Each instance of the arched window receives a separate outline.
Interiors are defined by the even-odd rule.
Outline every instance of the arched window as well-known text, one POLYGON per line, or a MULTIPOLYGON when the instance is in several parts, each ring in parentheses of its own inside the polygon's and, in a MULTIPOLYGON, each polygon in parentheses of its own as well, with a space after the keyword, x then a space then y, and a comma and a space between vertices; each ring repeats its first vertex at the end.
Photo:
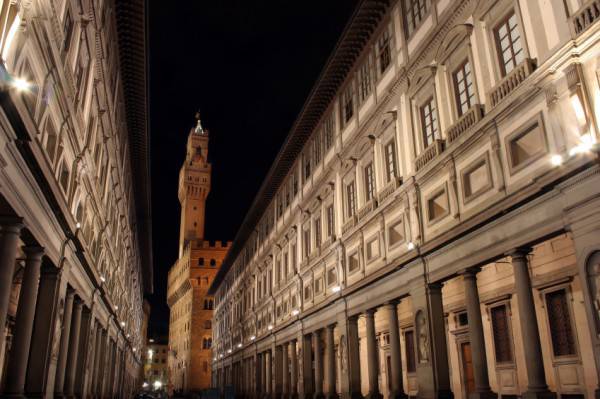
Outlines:
POLYGON ((203 338, 202 348, 205 349, 210 349, 212 346, 212 338, 208 337, 204 337, 206 338, 203 338))

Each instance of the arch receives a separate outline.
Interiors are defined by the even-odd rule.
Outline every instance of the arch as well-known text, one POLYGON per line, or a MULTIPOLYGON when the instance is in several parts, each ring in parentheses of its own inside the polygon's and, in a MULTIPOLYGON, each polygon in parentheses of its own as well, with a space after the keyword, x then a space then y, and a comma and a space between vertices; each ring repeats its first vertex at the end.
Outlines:
POLYGON ((467 23, 463 24, 459 24, 452 27, 445 36, 438 47, 435 58, 436 62, 443 63, 452 53, 460 43, 461 41, 470 36, 474 25, 467 23))

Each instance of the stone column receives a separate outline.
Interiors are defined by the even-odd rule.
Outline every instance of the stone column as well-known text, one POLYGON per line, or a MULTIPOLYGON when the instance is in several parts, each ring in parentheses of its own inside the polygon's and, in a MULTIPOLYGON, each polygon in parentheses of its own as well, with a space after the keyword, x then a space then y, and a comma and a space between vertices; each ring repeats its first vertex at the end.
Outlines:
POLYGON ((281 346, 275 346, 273 352, 274 352, 273 363, 274 375, 275 379, 275 383, 274 398, 280 399, 282 394, 283 388, 283 382, 282 363, 283 351, 281 346))
POLYGON ((358 317, 357 315, 356 315, 354 316, 350 316, 347 321, 348 340, 347 344, 348 360, 348 370, 349 386, 348 399, 362 399, 361 386, 360 352, 359 349, 358 317))
POLYGON ((553 397, 556 395, 549 391, 546 381, 538 326, 532 290, 527 257, 529 249, 516 249, 509 253, 512 261, 519 314, 519 320, 524 350, 525 362, 528 380, 528 384, 527 391, 521 395, 524 399, 528 399, 544 397, 553 397))
POLYGON ((401 357, 401 352, 399 331, 397 309, 397 301, 393 301, 383 306, 388 316, 388 321, 390 345, 390 359, 391 373, 390 377, 391 383, 391 391, 390 395, 391 399, 404 399, 408 396, 404 393, 403 384, 403 377, 401 357))
POLYGON ((49 396, 54 392, 54 384, 56 374, 57 358, 60 346, 61 336, 61 316, 64 309, 63 295, 66 291, 66 283, 62 280, 63 271, 49 264, 42 264, 34 321, 33 334, 29 352, 37 354, 29 358, 26 377, 26 392, 28 396, 36 397, 49 396))
POLYGON ((370 309, 365 312, 366 334, 367 357, 368 365, 368 378, 369 392, 367 396, 370 399, 381 399, 382 396, 379 390, 378 378, 379 376, 379 349, 377 343, 374 316, 377 309, 370 309))
POLYGON ((326 332, 326 338, 325 342, 326 348, 326 363, 327 391, 326 393, 327 399, 337 399, 336 386, 336 364, 335 359, 334 336, 334 332, 335 324, 327 325, 326 332))
POLYGON ((99 388, 102 380, 102 367, 104 356, 104 350, 103 345, 105 333, 100 323, 98 323, 97 331, 96 348, 96 355, 94 361, 94 375, 92 381, 92 388, 91 390, 94 397, 99 396, 100 390, 99 388))
POLYGON ((62 397, 65 383, 65 379, 70 339, 71 330, 74 295, 74 291, 68 290, 65 303, 65 309, 62 328, 60 350, 58 358, 57 369, 55 384, 55 395, 58 397, 62 397))
POLYGON ((421 398, 453 398, 450 383, 446 337, 446 329, 443 310, 441 284, 427 284, 425 280, 415 281, 411 287, 410 293, 412 301, 415 329, 417 360, 416 368, 419 394, 421 398))
POLYGON ((74 397, 75 379, 78 366, 79 344, 79 340, 81 329, 81 321, 83 304, 81 300, 77 299, 74 304, 69 344, 69 348, 65 384, 65 392, 68 397, 74 397))
POLYGON ((471 393, 470 399, 487 398, 495 398, 498 396, 490 390, 486 352, 481 312, 476 275, 479 269, 469 269, 461 273, 463 277, 465 294, 465 298, 468 320, 469 339, 471 347, 473 370, 475 385, 475 392, 471 393))
POLYGON ((298 363, 296 345, 296 340, 294 339, 290 341, 290 393, 289 398, 293 399, 297 398, 298 390, 298 363))
POLYGON ((312 369, 313 357, 312 341, 312 337, 310 334, 302 335, 301 357, 302 356, 301 360, 302 370, 300 370, 302 377, 302 384, 301 399, 307 399, 312 398, 314 394, 314 377, 312 369))
POLYGON ((260 364, 260 354, 256 353, 255 353, 253 357, 253 365, 254 377, 255 377, 253 381, 253 397, 256 399, 260 398, 261 384, 262 376, 260 364))
POLYGON ((12 218, 8 219, 2 218, 0 221, 0 310, 0 353, 5 349, 5 334, 4 334, 11 291, 16 262, 17 248, 21 230, 23 226, 21 218, 12 218))
POLYGON ((23 250, 26 256, 24 275, 19 297, 16 320, 16 326, 9 361, 10 366, 7 370, 6 387, 6 393, 17 396, 22 396, 25 388, 25 381, 31 341, 35 312, 42 259, 44 253, 44 249, 40 247, 24 247, 23 250))
POLYGON ((314 361, 315 366, 314 375, 314 379, 315 383, 314 388, 314 399, 324 399, 323 388, 323 356, 321 340, 321 329, 313 332, 314 361))
POLYGON ((282 369, 282 389, 283 397, 287 399, 289 396, 290 391, 289 388, 289 355, 288 357, 289 349, 289 345, 287 342, 282 345, 282 357, 281 361, 282 369))
POLYGON ((90 308, 84 307, 82 309, 80 334, 78 347, 77 366, 77 370, 75 376, 75 384, 74 393, 79 397, 84 397, 85 390, 85 386, 91 372, 90 367, 88 367, 91 360, 95 335, 93 333, 93 320, 90 308))
POLYGON ((265 362, 266 374, 265 372, 266 378, 266 391, 267 397, 271 398, 273 393, 273 386, 272 363, 272 356, 270 350, 265 351, 265 362))

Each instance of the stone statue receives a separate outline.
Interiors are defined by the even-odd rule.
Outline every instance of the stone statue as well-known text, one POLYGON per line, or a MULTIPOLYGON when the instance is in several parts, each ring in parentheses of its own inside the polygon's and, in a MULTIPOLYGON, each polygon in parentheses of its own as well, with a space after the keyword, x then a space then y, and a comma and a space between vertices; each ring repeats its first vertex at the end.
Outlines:
POLYGON ((426 320, 422 310, 419 310, 416 315, 416 324, 418 344, 419 361, 422 363, 427 363, 429 359, 428 353, 429 341, 426 320))
POLYGON ((64 298, 60 298, 59 305, 58 307, 59 311, 56 318, 54 329, 54 334, 52 347, 51 354, 51 358, 57 361, 62 333, 62 329, 64 309, 65 304, 64 302, 64 298))

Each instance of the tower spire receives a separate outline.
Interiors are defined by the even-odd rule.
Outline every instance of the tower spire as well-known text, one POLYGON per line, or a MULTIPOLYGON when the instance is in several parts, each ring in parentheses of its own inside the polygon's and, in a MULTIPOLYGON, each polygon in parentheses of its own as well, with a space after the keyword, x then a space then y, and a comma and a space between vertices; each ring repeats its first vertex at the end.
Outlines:
POLYGON ((204 133, 205 135, 205 131, 202 126, 200 116, 200 112, 198 111, 195 115, 197 122, 196 126, 194 130, 194 133, 203 135, 204 133))

